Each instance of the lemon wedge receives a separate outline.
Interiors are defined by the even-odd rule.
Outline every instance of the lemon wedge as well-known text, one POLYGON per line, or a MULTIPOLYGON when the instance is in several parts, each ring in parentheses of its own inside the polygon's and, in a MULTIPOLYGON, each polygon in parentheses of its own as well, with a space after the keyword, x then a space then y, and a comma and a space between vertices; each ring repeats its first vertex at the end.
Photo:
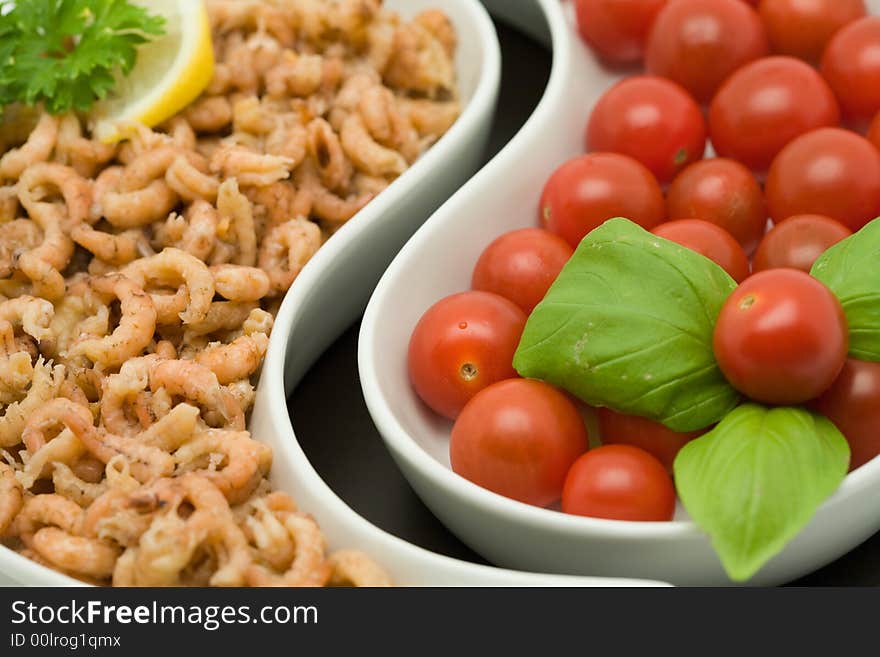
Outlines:
POLYGON ((127 77, 120 76, 112 93, 93 107, 91 118, 94 136, 105 142, 119 141, 126 134, 125 125, 136 121, 152 127, 173 116, 197 98, 210 82, 214 71, 214 59, 210 23, 203 0, 133 0, 138 4, 165 18, 165 34, 139 47, 136 65, 127 77))

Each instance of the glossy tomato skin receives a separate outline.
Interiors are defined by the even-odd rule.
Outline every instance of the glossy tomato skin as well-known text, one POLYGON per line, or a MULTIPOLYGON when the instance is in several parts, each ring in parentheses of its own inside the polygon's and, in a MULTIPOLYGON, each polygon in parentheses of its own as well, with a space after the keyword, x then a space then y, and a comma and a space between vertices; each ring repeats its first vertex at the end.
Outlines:
POLYGON ((682 85, 701 103, 708 102, 725 79, 739 67, 768 54, 769 48, 764 28, 755 10, 740 0, 676 0, 666 5, 657 16, 647 42, 645 59, 647 72, 667 77, 682 85))
POLYGON ((547 229, 563 238, 575 249, 583 237, 609 219, 623 216, 650 230, 665 218, 665 207, 662 189, 649 170, 632 158, 614 153, 593 153, 570 160, 559 167, 552 175, 545 185, 540 204, 540 218, 547 229))
POLYGON ((594 449, 580 457, 573 465, 566 479, 562 495, 562 509, 564 513, 607 519, 633 521, 668 521, 672 519, 675 508, 675 492, 671 477, 661 463, 645 451, 631 445, 606 445, 594 449))
POLYGON ((602 445, 617 444, 631 445, 646 451, 663 464, 667 471, 671 472, 675 457, 683 446, 706 431, 698 431, 685 433, 672 431, 660 423, 641 417, 619 413, 606 408, 599 408, 598 413, 598 424, 602 445))
POLYGON ((475 267, 472 278, 472 288, 500 295, 515 303, 528 315, 541 300, 573 254, 573 248, 560 237, 546 230, 535 228, 528 228, 509 232, 496 239, 482 253, 475 267))
POLYGON ((842 371, 831 387, 817 401, 815 406, 818 411, 830 419, 847 439, 851 450, 850 471, 868 462, 880 453, 880 363, 848 359, 842 371))
POLYGON ((625 64, 640 61, 643 55, 645 40, 657 13, 666 4, 667 0, 575 0, 575 6, 579 32, 581 36, 604 61, 613 64, 625 64))
POLYGON ((850 131, 836 128, 825 128, 805 134, 788 144, 775 159, 769 170, 765 186, 769 212, 774 221, 800 214, 821 214, 839 221, 855 232, 880 214, 880 151, 864 138, 850 131))
POLYGON ((867 138, 876 148, 880 149, 880 112, 874 118, 869 127, 867 138))
POLYGON ((512 302, 500 296, 485 292, 474 291, 452 295, 439 301, 426 311, 417 324, 410 339, 408 351, 408 368, 410 380, 418 396, 433 410, 443 416, 454 419, 469 400, 478 392, 492 383, 517 376, 512 361, 527 318, 524 312, 512 302))
POLYGON ((481 391, 467 404, 453 427, 450 442, 450 460, 453 471, 483 488, 525 503, 543 507, 560 499, 566 475, 573 462, 589 448, 588 433, 578 410, 568 397, 548 384, 533 380, 515 379, 497 383, 481 391))
POLYGON ((696 218, 716 224, 732 235, 743 247, 747 253, 751 253, 757 245, 764 233, 767 222, 767 215, 763 193, 757 180, 750 170, 738 162, 725 158, 713 158, 692 164, 678 175, 668 189, 667 198, 667 212, 670 220, 696 218))
POLYGON ((854 121, 869 121, 880 109, 880 22, 880 16, 868 16, 850 24, 838 31, 828 44, 822 57, 821 72, 831 87, 839 101, 845 117, 854 121))
POLYGON ((713 261, 721 267, 737 282, 744 280, 749 274, 749 260, 741 245, 724 229, 710 222, 692 219, 684 219, 667 222, 653 229, 653 233, 697 252, 713 261))
POLYGON ((711 102, 709 114, 709 128, 712 142, 718 155, 735 159, 758 172, 764 172, 781 149, 795 138, 817 128, 837 126, 840 120, 838 104, 830 88, 821 76, 810 66, 793 57, 767 57, 746 65, 731 75, 723 84, 711 102))
POLYGON ((648 76, 638 76, 625 79, 611 88, 599 99, 590 116, 586 133, 587 150, 614 152, 630 156, 645 165, 661 183, 668 183, 684 166, 703 157, 706 145, 706 128, 701 109, 683 87, 664 78, 648 76))
POLYGON ((811 63, 818 63, 826 46, 836 32, 845 26, 865 16, 867 12, 863 0, 763 0, 759 5, 759 13, 767 32, 772 49, 776 53, 797 57, 811 63))
POLYGON ((851 235, 852 231, 842 224, 828 217, 821 215, 796 215, 785 220, 773 227, 764 238, 756 251, 753 261, 753 271, 757 272, 771 269, 786 268, 795 269, 809 273, 816 259, 832 246, 851 235))
POLYGON ((841 304, 831 291, 816 279, 800 271, 791 269, 774 269, 755 274, 740 285, 725 302, 717 320, 713 337, 714 352, 720 368, 730 383, 749 398, 768 404, 796 405, 813 399, 829 388, 843 367, 848 349, 847 324, 841 304))

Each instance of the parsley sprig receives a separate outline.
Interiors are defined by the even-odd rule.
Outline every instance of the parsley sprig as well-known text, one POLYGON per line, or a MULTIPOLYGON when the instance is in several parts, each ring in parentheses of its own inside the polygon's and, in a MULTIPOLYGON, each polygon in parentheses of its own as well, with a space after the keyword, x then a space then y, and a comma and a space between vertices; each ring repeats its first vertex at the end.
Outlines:
POLYGON ((114 87, 116 73, 128 74, 135 65, 138 46, 163 33, 165 20, 125 0, 0 0, 0 108, 16 101, 30 106, 41 102, 50 113, 57 114, 71 109, 87 110, 114 87))

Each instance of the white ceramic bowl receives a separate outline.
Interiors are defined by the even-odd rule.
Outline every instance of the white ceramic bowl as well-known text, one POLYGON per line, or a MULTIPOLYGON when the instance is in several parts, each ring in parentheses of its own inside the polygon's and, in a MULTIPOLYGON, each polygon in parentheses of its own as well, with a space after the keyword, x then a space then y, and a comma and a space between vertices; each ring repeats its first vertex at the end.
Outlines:
MULTIPOLYGON (((296 441, 286 407, 286 391, 296 384, 319 354, 360 314, 374 286, 394 254, 423 221, 478 168, 488 136, 500 81, 500 49, 490 16, 476 0, 387 0, 386 5, 408 17, 428 7, 442 6, 456 26, 460 42, 456 65, 465 105, 462 115, 449 132, 399 179, 340 230, 307 265, 290 290, 277 317, 262 375, 250 428, 254 435, 274 448, 273 483, 293 496, 301 507, 316 516, 332 547, 357 547, 370 553, 388 569, 396 583, 404 585, 581 585, 648 584, 640 582, 532 575, 462 562, 425 551, 381 531, 356 514, 332 492, 313 469, 296 441)), ((0 585, 64 586, 80 584, 0 546, 0 585)))
MULTIPOLYGON (((537 111, 513 142, 425 223, 392 263, 375 291, 362 325, 359 349, 360 376, 368 407, 392 455, 414 489, 444 524, 475 550, 495 564, 513 568, 575 574, 653 578, 686 585, 721 585, 730 584, 708 539, 679 508, 674 521, 665 523, 636 523, 579 517, 526 505, 489 492, 454 474, 449 467, 448 446, 450 423, 435 416, 417 399, 406 378, 406 348, 412 329, 424 311, 443 296, 469 288, 471 268, 486 245, 507 230, 534 225, 543 182, 560 163, 582 152, 581 136, 589 110, 602 91, 618 78, 600 66, 574 32, 570 3, 539 0, 551 28, 554 65, 547 91, 537 111)), ((751 580, 750 584, 778 584, 797 578, 843 555, 880 529, 880 458, 848 476, 838 491, 822 506, 809 526, 751 580)), ((872 11, 880 11, 880 0, 869 0, 872 11)))

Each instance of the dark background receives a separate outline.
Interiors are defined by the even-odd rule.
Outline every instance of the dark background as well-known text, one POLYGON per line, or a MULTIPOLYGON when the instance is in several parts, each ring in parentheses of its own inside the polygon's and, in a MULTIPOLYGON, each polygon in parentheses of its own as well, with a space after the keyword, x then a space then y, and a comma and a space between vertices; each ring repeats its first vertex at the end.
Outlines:
MULTIPOLYGON (((357 340, 359 324, 348 330, 321 358, 292 393, 288 405, 297 437, 311 462, 330 487, 357 512, 386 531, 425 548, 451 556, 481 563, 486 562, 447 531, 415 495, 393 462, 372 422, 363 399, 357 369, 357 340)), ((487 161, 510 140, 528 118, 543 94, 551 64, 551 53, 521 34, 501 24, 496 24, 503 51, 502 87, 494 126, 486 156, 487 161)), ((838 561, 793 583, 806 586, 856 586, 880 584, 880 543, 880 532, 838 561)))

